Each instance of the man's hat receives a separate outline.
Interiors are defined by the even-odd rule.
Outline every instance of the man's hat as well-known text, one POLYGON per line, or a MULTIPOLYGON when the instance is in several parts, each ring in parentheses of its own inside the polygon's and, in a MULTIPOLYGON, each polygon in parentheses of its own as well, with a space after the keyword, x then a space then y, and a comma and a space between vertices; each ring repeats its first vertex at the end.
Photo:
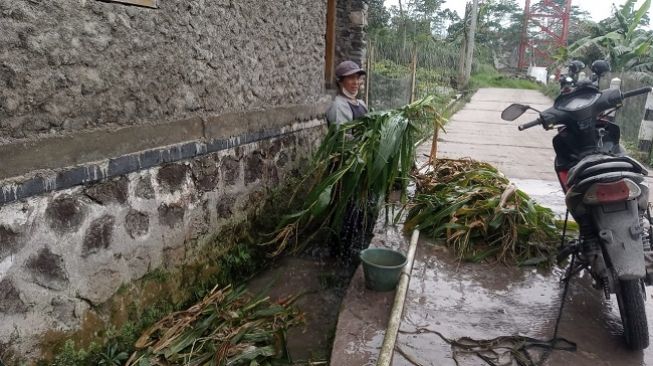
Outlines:
POLYGON ((355 74, 362 75, 366 75, 366 72, 361 68, 355 62, 347 60, 342 62, 336 67, 335 72, 337 78, 342 78, 351 75, 355 74))

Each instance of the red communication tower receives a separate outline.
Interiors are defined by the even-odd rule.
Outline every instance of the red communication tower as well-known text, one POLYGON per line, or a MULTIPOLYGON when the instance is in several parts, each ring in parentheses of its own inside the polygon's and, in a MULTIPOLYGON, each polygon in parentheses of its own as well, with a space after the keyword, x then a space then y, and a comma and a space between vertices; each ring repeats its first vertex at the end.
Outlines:
POLYGON ((523 28, 519 51, 519 58, 518 65, 519 69, 525 69, 531 64, 537 64, 541 66, 547 66, 553 61, 553 56, 557 51, 561 47, 567 46, 569 30, 571 6, 571 0, 564 0, 556 2, 552 0, 541 0, 531 6, 531 0, 526 0, 525 4, 523 28))

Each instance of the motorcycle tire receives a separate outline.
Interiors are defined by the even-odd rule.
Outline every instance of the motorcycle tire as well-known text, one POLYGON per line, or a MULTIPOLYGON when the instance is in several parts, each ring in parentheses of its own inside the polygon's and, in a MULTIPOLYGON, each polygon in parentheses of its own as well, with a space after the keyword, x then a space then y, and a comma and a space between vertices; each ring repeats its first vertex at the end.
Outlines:
POLYGON ((616 294, 624 331, 624 336, 628 347, 634 350, 641 350, 647 348, 649 344, 649 335, 644 303, 645 299, 644 290, 640 280, 621 280, 616 294))

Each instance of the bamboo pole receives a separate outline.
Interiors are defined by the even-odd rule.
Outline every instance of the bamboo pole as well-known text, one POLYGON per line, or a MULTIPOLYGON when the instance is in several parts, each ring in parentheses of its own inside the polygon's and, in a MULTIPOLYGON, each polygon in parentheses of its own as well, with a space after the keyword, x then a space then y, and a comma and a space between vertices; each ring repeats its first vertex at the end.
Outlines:
POLYGON ((469 29, 469 36, 466 51, 465 65, 464 74, 464 87, 466 87, 470 79, 473 60, 473 56, 475 45, 475 39, 477 23, 478 13, 478 0, 473 0, 472 3, 471 17, 469 29))
POLYGON ((436 160, 437 156, 437 141, 439 134, 439 129, 436 123, 434 126, 434 132, 433 136, 431 149, 429 159, 429 163, 432 163, 431 164, 436 160))
POLYGON ((337 14, 336 0, 328 0, 327 5, 326 43, 325 64, 325 83, 328 89, 334 87, 335 73, 335 53, 336 49, 335 45, 336 41, 336 12, 337 14))
POLYGON ((374 56, 374 45, 372 41, 370 41, 369 46, 369 50, 367 56, 367 71, 365 81, 366 85, 365 86, 365 102, 369 109, 370 108, 369 97, 369 93, 371 86, 371 76, 373 68, 374 56))
POLYGON ((415 43, 413 48, 412 63, 411 67, 412 71, 411 80, 411 93, 409 103, 413 103, 415 99, 416 79, 417 57, 417 43, 415 43))
POLYGON ((419 230, 414 230, 411 237, 410 245, 407 256, 407 262, 402 271, 400 280, 396 292, 393 306, 381 349, 377 363, 377 366, 389 366, 391 363, 397 336, 400 324, 409 283, 417 246, 419 235, 419 230))

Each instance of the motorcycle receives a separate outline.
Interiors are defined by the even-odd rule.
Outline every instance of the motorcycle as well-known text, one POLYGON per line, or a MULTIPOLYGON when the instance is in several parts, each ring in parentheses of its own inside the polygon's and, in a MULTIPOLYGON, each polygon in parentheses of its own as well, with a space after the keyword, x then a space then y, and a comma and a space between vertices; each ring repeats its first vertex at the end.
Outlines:
POLYGON ((594 74, 589 82, 575 82, 572 88, 556 98, 552 107, 540 112, 530 106, 519 104, 512 104, 503 111, 501 116, 504 120, 513 121, 530 109, 540 113, 536 120, 518 126, 520 131, 536 126, 541 126, 546 130, 557 128, 557 135, 552 139, 556 156, 554 168, 565 196, 567 211, 579 226, 579 237, 563 246, 558 256, 559 261, 574 255, 568 278, 586 269, 590 274, 595 288, 602 290, 607 298, 612 294, 616 294, 626 343, 631 349, 640 350, 649 346, 649 334, 645 311, 645 286, 653 284, 653 267, 645 257, 651 257, 651 220, 648 199, 648 187, 644 178, 648 173, 640 163, 627 155, 620 144, 620 128, 610 119, 610 114, 622 106, 624 99, 651 92, 651 87, 640 88, 623 93, 618 89, 599 90, 598 83, 602 73, 610 69, 606 61, 592 66, 594 74))

